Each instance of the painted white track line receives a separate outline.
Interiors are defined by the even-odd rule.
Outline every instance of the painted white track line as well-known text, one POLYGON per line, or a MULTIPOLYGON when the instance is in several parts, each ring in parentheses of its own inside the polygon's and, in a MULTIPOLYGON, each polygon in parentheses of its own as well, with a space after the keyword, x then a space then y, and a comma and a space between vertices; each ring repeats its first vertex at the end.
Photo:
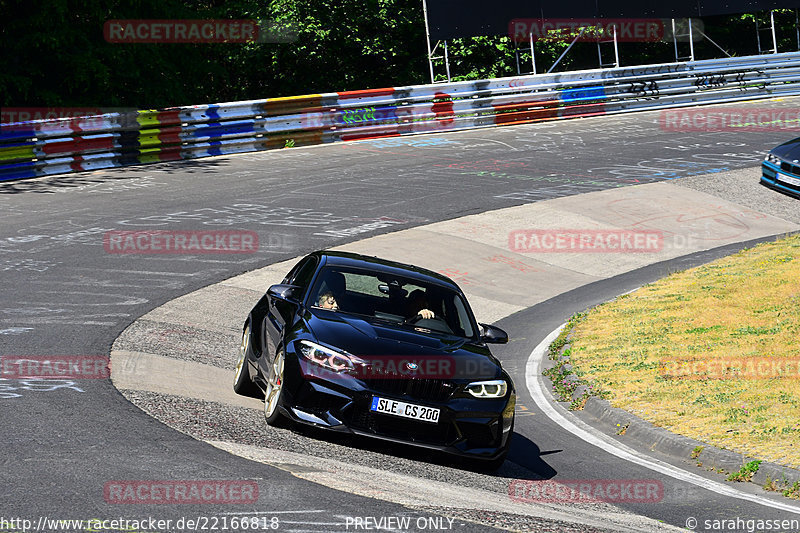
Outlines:
POLYGON ((565 429, 579 438, 617 457, 679 480, 683 481, 728 497, 735 498, 800 515, 800 507, 786 503, 774 501, 755 494, 747 493, 674 466, 639 452, 600 432, 573 416, 566 417, 555 408, 545 393, 546 388, 545 379, 541 374, 541 365, 549 346, 567 324, 563 324, 552 332, 535 347, 527 361, 525 378, 527 388, 534 401, 545 415, 565 429))

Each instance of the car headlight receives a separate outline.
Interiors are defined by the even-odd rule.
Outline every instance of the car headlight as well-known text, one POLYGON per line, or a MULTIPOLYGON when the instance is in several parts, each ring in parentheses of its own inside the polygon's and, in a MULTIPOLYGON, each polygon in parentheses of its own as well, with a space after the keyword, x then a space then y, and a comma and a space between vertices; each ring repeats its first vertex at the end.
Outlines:
POLYGON ((775 155, 771 153, 769 153, 764 157, 765 161, 769 162, 776 165, 780 165, 781 163, 781 159, 775 155))
POLYGON ((490 380, 488 381, 484 381, 472 382, 466 386, 466 391, 470 393, 473 397, 480 398, 501 398, 506 395, 508 388, 508 384, 503 380, 490 380))
POLYGON ((362 360, 352 355, 329 348, 310 341, 302 340, 299 344, 299 353, 307 360, 334 372, 340 372, 354 369, 356 364, 364 364, 362 360))

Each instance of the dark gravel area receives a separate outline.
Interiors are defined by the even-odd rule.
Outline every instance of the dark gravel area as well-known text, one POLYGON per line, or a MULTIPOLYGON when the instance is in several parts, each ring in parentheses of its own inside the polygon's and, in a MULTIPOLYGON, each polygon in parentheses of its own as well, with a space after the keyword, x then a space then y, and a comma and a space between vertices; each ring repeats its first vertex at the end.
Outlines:
POLYGON ((536 474, 507 461, 501 469, 492 474, 470 471, 467 466, 445 456, 441 456, 415 448, 389 445, 382 441, 335 434, 303 428, 286 429, 267 426, 260 411, 252 409, 152 392, 123 390, 123 394, 134 404, 161 422, 201 440, 217 440, 283 450, 329 459, 350 462, 404 475, 411 475, 471 488, 479 487, 506 495, 510 479, 542 479, 536 474))
POLYGON ((456 519, 481 523, 490 523, 495 527, 522 532, 551 533, 615 533, 615 529, 600 529, 589 526, 574 525, 542 518, 534 518, 530 516, 481 510, 476 510, 442 507, 425 507, 417 509, 456 519))
POLYGON ((711 174, 705 174, 675 179, 671 183, 713 195, 757 211, 800 224, 800 200, 770 189, 760 184, 761 168, 758 166, 749 168, 711 174))
MULTIPOLYGON (((152 417, 197 439, 230 442, 281 450, 317 457, 362 465, 389 472, 442 482, 473 489, 477 487, 506 495, 511 479, 542 479, 535 474, 509 461, 496 473, 485 473, 468 469, 468 465, 460 464, 447 457, 434 455, 429 452, 400 446, 389 446, 385 443, 368 439, 334 435, 302 428, 286 429, 266 426, 261 412, 257 410, 151 392, 122 390, 124 396, 152 417)), ((555 520, 493 511, 431 506, 416 509, 463 521, 487 525, 498 528, 522 532, 609 533, 614 529, 601 529, 579 524, 570 524, 555 520)), ((574 508, 613 510, 612 506, 604 504, 589 504, 569 503, 574 508)))
POLYGON ((228 334, 184 325, 171 324, 144 319, 133 322, 114 343, 114 350, 146 352, 172 358, 206 364, 225 369, 230 369, 235 361, 241 336, 240 331, 234 331, 228 334))

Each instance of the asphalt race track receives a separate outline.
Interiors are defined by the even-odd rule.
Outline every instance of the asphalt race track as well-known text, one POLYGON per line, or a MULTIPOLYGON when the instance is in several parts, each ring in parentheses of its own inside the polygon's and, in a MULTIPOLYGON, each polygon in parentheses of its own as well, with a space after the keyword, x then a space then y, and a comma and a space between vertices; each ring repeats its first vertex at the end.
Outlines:
MULTIPOLYGON (((238 274, 324 248, 339 246, 367 237, 517 205, 623 187, 718 173, 757 166, 766 151, 793 135, 787 132, 687 133, 662 131, 656 113, 638 114, 446 134, 372 140, 107 171, 0 184, 0 269, 4 273, 0 306, 0 356, 82 355, 107 357, 116 338, 138 318, 170 300, 238 274), (261 243, 257 253, 244 255, 125 255, 105 252, 103 234, 116 230, 207 230, 255 230, 261 243)), ((255 516, 278 517, 281 531, 354 531, 348 517, 407 517, 458 531, 484 531, 493 526, 538 531, 602 531, 596 524, 571 525, 555 515, 538 520, 509 513, 459 514, 433 498, 425 505, 405 506, 394 497, 373 496, 314 482, 296 466, 282 467, 243 459, 168 427, 130 403, 108 380, 46 380, 0 379, 2 414, 1 517, 26 519, 157 518, 255 516), (103 487, 118 480, 257 480, 259 494, 256 504, 132 505, 109 503, 103 487)), ((310 464, 327 453, 347 464, 443 483, 461 490, 477 486, 503 494, 511 479, 659 479, 667 496, 659 505, 622 505, 623 510, 683 528, 687 518, 798 518, 796 514, 744 500, 725 497, 613 457, 571 435, 537 411, 518 418, 511 458, 497 474, 478 473, 438 458, 422 458, 407 450, 338 442, 289 431, 268 434, 259 412, 243 407, 228 407, 215 433, 206 427, 196 432, 199 438, 257 446, 272 438, 268 444, 310 458, 310 464)), ((524 338, 494 351, 513 374, 522 403, 536 410, 525 388, 525 366, 532 348, 570 314, 676 270, 731 252, 728 248, 641 269, 568 292, 502 320, 499 325, 511 332, 525 331, 524 338)), ((221 407, 155 392, 138 398, 162 421, 176 413, 174 426, 189 434, 198 412, 221 407)), ((794 205, 773 191, 757 188, 765 205, 790 214, 794 205)), ((743 105, 797 108, 799 98, 743 105)), ((755 486, 744 484, 738 490, 763 495, 755 486)), ((141 531, 163 531, 169 527, 142 526, 141 531)), ((233 363, 235 340, 229 351, 233 363)))

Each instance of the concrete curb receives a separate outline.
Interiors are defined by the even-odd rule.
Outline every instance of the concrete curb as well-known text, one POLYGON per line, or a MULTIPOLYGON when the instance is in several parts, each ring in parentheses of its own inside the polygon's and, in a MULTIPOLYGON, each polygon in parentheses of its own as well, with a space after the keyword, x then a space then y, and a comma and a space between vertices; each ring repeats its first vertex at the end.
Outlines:
MULTIPOLYGON (((715 447, 703 442, 671 432, 622 409, 614 407, 608 401, 591 395, 586 401, 583 410, 594 418, 599 429, 614 432, 620 427, 625 428, 624 435, 652 451, 657 451, 679 459, 696 460, 699 467, 715 471, 723 470, 727 473, 736 472, 745 464, 756 459, 739 453, 715 447)), ((768 482, 775 482, 783 489, 800 480, 800 470, 766 461, 762 461, 750 482, 758 485, 763 488, 768 482)), ((543 362, 543 369, 555 367, 557 363, 569 361, 569 356, 563 354, 570 347, 569 343, 561 348, 558 360, 547 358, 543 362)), ((582 397, 586 387, 578 387, 571 396, 573 402, 582 397)), ((575 373, 566 373, 565 380, 580 380, 575 373)), ((568 367, 568 371, 573 368, 567 363, 561 368, 568 367)), ((568 341, 572 336, 571 330, 566 337, 568 341)))

